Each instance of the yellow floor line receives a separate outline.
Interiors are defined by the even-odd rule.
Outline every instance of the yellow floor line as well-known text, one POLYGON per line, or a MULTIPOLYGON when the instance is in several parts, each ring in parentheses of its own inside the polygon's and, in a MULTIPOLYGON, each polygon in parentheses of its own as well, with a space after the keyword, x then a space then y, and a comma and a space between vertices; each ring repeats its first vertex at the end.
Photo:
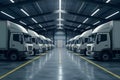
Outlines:
POLYGON ((6 73, 1 76, 0 75, 0 79, 2 79, 11 74, 25 66, 36 60, 40 58, 40 56, 38 56, 34 58, 33 59, 28 61, 21 65, 10 71, 6 73))
MULTIPOLYGON (((90 60, 89 60, 86 58, 82 56, 79 57, 86 61, 95 66, 104 71, 117 78, 120 79, 120 75, 118 75, 114 73, 103 67, 97 64, 90 60)), ((76 52, 75 55, 77 55, 76 52)))

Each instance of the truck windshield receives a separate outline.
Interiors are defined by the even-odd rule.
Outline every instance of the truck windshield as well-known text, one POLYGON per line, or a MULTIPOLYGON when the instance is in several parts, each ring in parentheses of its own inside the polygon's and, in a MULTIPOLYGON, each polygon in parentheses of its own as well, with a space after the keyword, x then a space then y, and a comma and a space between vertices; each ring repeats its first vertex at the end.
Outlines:
POLYGON ((96 36, 98 34, 94 34, 90 35, 88 39, 88 43, 94 43, 95 42, 96 36))
POLYGON ((24 34, 24 39, 26 43, 32 43, 31 36, 27 34, 24 34))
POLYGON ((81 42, 81 38, 79 38, 77 44, 80 44, 81 42))
POLYGON ((43 40, 39 39, 39 44, 43 44, 43 40))

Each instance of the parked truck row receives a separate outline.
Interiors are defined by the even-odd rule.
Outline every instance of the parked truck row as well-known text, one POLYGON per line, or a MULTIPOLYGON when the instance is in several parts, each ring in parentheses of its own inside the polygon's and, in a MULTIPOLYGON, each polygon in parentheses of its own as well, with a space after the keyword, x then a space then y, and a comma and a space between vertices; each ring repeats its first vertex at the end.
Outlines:
POLYGON ((88 30, 79 35, 78 35, 79 37, 76 36, 76 37, 73 38, 68 41, 66 46, 67 48, 67 49, 77 52, 81 54, 88 55, 91 57, 92 57, 96 60, 106 61, 111 60, 114 58, 119 58, 120 56, 120 30, 119 32, 120 28, 120 21, 110 21, 108 22, 103 24, 99 26, 92 30, 88 30))
POLYGON ((12 22, 8 21, 0 21, 0 56, 4 57, 10 60, 19 60, 27 58, 29 56, 39 54, 42 52, 46 52, 45 51, 53 49, 54 46, 52 40, 50 40, 50 39, 43 36, 44 35, 39 35, 39 34, 32 30, 29 30, 28 28, 28 30, 21 26, 12 22), (48 49, 43 49, 46 48, 48 49))

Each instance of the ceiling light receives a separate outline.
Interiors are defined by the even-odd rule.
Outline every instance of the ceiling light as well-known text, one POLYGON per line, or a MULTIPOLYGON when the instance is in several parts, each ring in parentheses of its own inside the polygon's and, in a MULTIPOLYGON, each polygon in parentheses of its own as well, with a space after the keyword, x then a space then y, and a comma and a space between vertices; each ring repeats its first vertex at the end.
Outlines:
POLYGON ((25 25, 28 25, 24 22, 22 21, 18 21, 21 23, 25 25))
POLYGON ((78 28, 82 27, 81 26, 81 25, 82 24, 78 25, 78 28))
POLYGON ((78 29, 76 28, 73 30, 76 31, 78 29))
POLYGON ((13 0, 9 0, 13 3, 15 2, 13 0))
POLYGON ((1 13, 13 19, 14 19, 16 18, 12 16, 3 11, 0 11, 1 13))
POLYGON ((34 18, 31 18, 36 24, 37 22, 34 18))
POLYGON ((34 29, 33 27, 29 26, 29 28, 34 29))
POLYGON ((22 12, 28 16, 30 16, 25 10, 21 9, 20 9, 22 12))
POLYGON ((91 16, 93 16, 101 9, 97 9, 96 11, 91 14, 91 16))
POLYGON ((42 25, 39 24, 39 25, 42 29, 42 25))
POLYGON ((64 29, 62 27, 58 27, 58 29, 64 29))
POLYGON ((64 10, 56 10, 55 13, 60 13, 58 12, 62 13, 66 13, 66 11, 64 10))
POLYGON ((84 20, 83 23, 86 23, 87 22, 89 18, 88 18, 84 20))
POLYGON ((99 21, 96 22, 92 25, 95 25, 101 22, 99 21))
POLYGON ((106 3, 108 3, 112 0, 107 0, 106 3))
POLYGON ((63 24, 57 24, 57 26, 63 26, 63 24))
POLYGON ((106 17, 105 19, 107 19, 119 13, 119 11, 116 12, 106 17))
POLYGON ((89 26, 84 29, 89 29, 91 27, 89 26))
POLYGON ((45 27, 43 30, 47 31, 46 30, 45 27))
POLYGON ((63 21, 65 20, 61 18, 59 19, 58 17, 57 21, 63 21))

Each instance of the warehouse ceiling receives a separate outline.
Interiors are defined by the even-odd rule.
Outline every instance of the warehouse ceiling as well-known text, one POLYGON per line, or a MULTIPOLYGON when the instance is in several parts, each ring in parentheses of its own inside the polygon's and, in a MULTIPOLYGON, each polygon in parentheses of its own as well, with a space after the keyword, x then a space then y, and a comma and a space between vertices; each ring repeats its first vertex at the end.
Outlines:
POLYGON ((17 23, 25 27, 25 28, 29 28, 34 30, 38 32, 42 31, 46 31, 59 29, 77 31, 82 32, 86 30, 95 28, 96 27, 101 24, 102 24, 111 20, 119 20, 120 18, 120 0, 0 0, 0 19, 3 20, 9 20, 13 22, 17 23))

